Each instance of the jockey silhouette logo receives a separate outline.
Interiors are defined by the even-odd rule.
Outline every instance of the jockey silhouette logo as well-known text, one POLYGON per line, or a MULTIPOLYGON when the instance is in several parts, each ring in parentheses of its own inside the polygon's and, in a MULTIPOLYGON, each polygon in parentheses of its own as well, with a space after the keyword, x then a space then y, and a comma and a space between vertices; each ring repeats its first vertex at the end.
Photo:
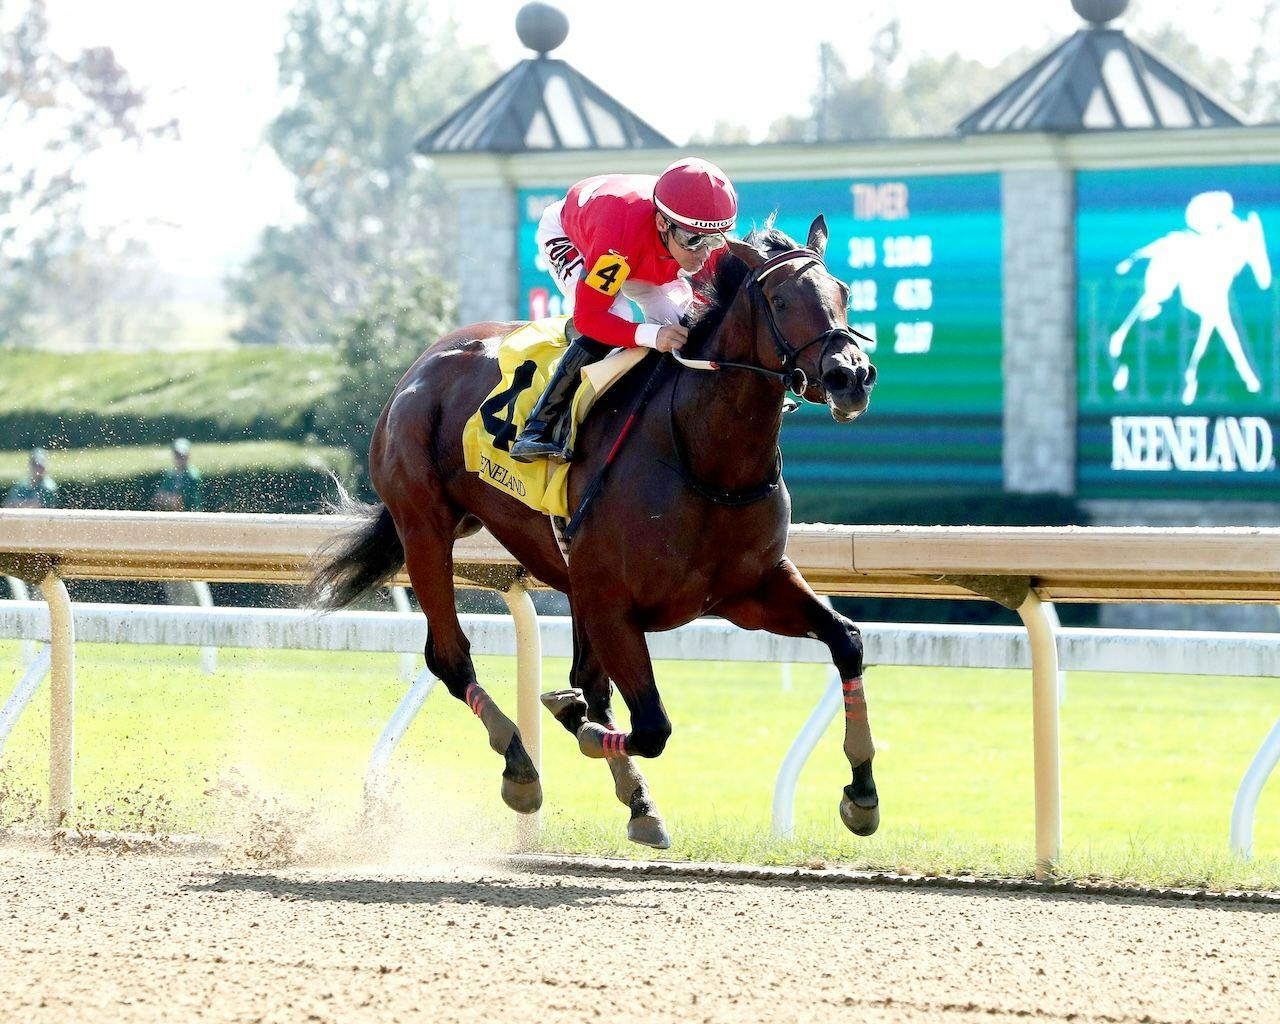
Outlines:
POLYGON ((1125 391, 1129 382, 1129 366, 1121 359, 1128 334, 1137 320, 1150 321, 1160 314, 1164 304, 1179 290, 1183 307, 1200 318, 1196 342, 1184 374, 1183 405, 1194 402, 1198 389, 1197 368, 1215 331, 1221 338, 1244 385, 1250 393, 1257 393, 1262 385, 1250 363, 1230 310, 1229 293, 1234 281, 1248 265, 1259 289, 1270 288, 1272 275, 1261 222, 1255 211, 1243 219, 1235 214, 1232 194, 1224 191, 1209 191, 1194 196, 1186 207, 1187 230, 1175 230, 1139 249, 1116 266, 1117 274, 1126 275, 1138 260, 1147 260, 1142 295, 1110 339, 1109 354, 1118 364, 1112 381, 1116 391, 1125 391))

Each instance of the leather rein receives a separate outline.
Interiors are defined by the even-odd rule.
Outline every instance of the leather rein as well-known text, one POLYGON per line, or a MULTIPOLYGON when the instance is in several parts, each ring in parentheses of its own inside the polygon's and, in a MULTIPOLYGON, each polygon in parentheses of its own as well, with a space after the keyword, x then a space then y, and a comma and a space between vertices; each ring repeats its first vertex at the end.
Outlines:
MULTIPOLYGON (((805 400, 803 393, 809 386, 808 377, 798 365, 799 359, 811 347, 820 343, 819 366, 828 346, 835 341, 857 342, 870 340, 866 336, 847 328, 835 327, 816 336, 798 347, 791 346, 776 322, 772 308, 763 292, 763 281, 776 270, 796 261, 804 261, 795 274, 797 278, 814 266, 825 267, 822 257, 811 249, 799 247, 770 257, 754 271, 747 285, 753 311, 758 315, 761 308, 782 367, 779 371, 758 364, 721 360, 693 360, 684 358, 677 352, 670 353, 678 363, 685 368, 701 370, 740 369, 754 372, 779 381, 798 398, 805 400)), ((819 381, 817 386, 825 393, 825 388, 819 381)))

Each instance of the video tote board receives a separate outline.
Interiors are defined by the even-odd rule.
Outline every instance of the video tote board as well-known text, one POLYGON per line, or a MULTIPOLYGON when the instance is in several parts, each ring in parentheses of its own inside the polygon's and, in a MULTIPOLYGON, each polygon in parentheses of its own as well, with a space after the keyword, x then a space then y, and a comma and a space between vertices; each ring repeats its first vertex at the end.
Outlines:
MULTIPOLYGON (((811 219, 823 212, 829 227, 826 266, 850 286, 849 322, 874 341, 868 347, 880 377, 868 412, 856 424, 839 426, 824 407, 806 405, 786 418, 782 439, 788 485, 794 490, 822 488, 840 492, 866 488, 866 499, 941 489, 1000 492, 1002 483, 1002 238, 999 176, 980 174, 737 183, 740 201, 739 233, 743 235, 777 211, 776 226, 803 245, 811 219)), ((537 252, 534 237, 541 212, 565 193, 552 190, 524 190, 520 194, 520 311, 530 318, 568 311, 537 252)))
POLYGON ((1280 285, 1272 269, 1280 270, 1280 165, 1093 170, 1077 174, 1078 346, 1078 492, 1084 498, 1277 500, 1280 496, 1275 450, 1280 428, 1280 285))

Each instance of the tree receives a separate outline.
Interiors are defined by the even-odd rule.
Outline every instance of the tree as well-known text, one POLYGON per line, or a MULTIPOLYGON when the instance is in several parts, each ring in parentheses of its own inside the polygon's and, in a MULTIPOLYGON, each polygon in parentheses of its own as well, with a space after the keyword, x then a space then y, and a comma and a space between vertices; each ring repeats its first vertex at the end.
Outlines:
POLYGON ((904 54, 901 27, 894 17, 874 33, 865 72, 854 74, 832 45, 824 42, 819 48, 819 80, 807 114, 783 117, 772 124, 767 137, 772 141, 837 141, 917 135, 938 135, 950 132, 961 118, 1030 63, 1032 55, 1026 49, 1015 51, 994 68, 954 53, 939 57, 924 55, 909 60, 904 54))
MULTIPOLYGON (((829 43, 819 45, 817 87, 806 112, 781 118, 772 124, 767 137, 772 141, 831 141, 949 133, 963 117, 1032 64, 1037 52, 1019 48, 993 68, 955 53, 939 57, 923 55, 908 59, 904 54, 898 22, 891 17, 873 36, 868 60, 857 73, 829 43)), ((1237 65, 1193 42, 1177 24, 1154 21, 1129 30, 1152 50, 1210 92, 1232 102, 1251 120, 1280 120, 1280 0, 1260 0, 1251 35, 1255 42, 1247 60, 1237 65)))
POLYGON ((393 387, 422 352, 455 326, 452 293, 440 278, 418 263, 402 267, 398 275, 379 278, 372 295, 360 308, 349 314, 331 335, 344 368, 340 386, 317 407, 314 420, 317 433, 322 440, 353 452, 359 488, 367 497, 372 495, 367 476, 366 456, 378 416, 393 387))
POLYGON ((717 119, 713 124, 710 130, 706 132, 695 132, 689 139, 689 146, 718 145, 737 145, 751 143, 751 130, 744 124, 740 122, 721 119, 717 119))
POLYGON ((770 127, 767 138, 772 141, 822 142, 885 137, 891 134, 891 111, 894 103, 890 69, 900 55, 901 45, 900 23, 892 17, 873 35, 870 49, 871 65, 867 73, 860 75, 851 74, 846 64, 830 43, 820 43, 818 53, 819 82, 811 102, 811 109, 805 117, 787 116, 776 121, 770 127))
POLYGON ((296 177, 296 194, 306 218, 296 226, 268 228, 256 253, 230 284, 232 296, 247 317, 238 337, 246 341, 318 342, 330 336, 335 323, 367 304, 404 265, 446 258, 448 226, 443 192, 435 176, 414 159, 414 145, 423 130, 476 90, 493 68, 485 51, 461 45, 452 21, 430 20, 423 0, 300 0, 291 12, 279 64, 279 82, 289 101, 270 126, 267 138, 283 163, 296 177))
POLYGON ((1214 96, 1227 99, 1251 122, 1280 120, 1280 7, 1280 0, 1264 0, 1253 19, 1253 46, 1246 61, 1239 65, 1205 50, 1202 44, 1189 38, 1176 23, 1159 24, 1140 33, 1138 37, 1156 53, 1214 96))
POLYGON ((148 125, 143 118, 144 101, 109 47, 95 47, 67 57, 52 49, 45 0, 20 0, 16 7, 0 2, 0 138, 5 139, 0 151, 0 344, 22 337, 34 312, 56 308, 63 294, 57 284, 70 262, 83 257, 88 242, 80 218, 81 171, 87 157, 110 143, 172 132, 174 124, 148 125))
POLYGON ((1265 0, 1256 20, 1255 44, 1241 76, 1238 90, 1232 97, 1242 108, 1247 116, 1256 121, 1280 121, 1280 46, 1276 43, 1280 35, 1280 0, 1265 0))

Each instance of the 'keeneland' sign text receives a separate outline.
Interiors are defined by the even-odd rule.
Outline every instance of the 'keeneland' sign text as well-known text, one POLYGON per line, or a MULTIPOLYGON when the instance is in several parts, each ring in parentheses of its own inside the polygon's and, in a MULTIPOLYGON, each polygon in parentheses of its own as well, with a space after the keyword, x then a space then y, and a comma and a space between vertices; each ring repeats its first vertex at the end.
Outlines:
POLYGON ((1262 417, 1218 417, 1213 419, 1203 416, 1116 416, 1111 418, 1112 436, 1112 469, 1122 471, 1246 472, 1255 473, 1275 470, 1271 425, 1262 417))

